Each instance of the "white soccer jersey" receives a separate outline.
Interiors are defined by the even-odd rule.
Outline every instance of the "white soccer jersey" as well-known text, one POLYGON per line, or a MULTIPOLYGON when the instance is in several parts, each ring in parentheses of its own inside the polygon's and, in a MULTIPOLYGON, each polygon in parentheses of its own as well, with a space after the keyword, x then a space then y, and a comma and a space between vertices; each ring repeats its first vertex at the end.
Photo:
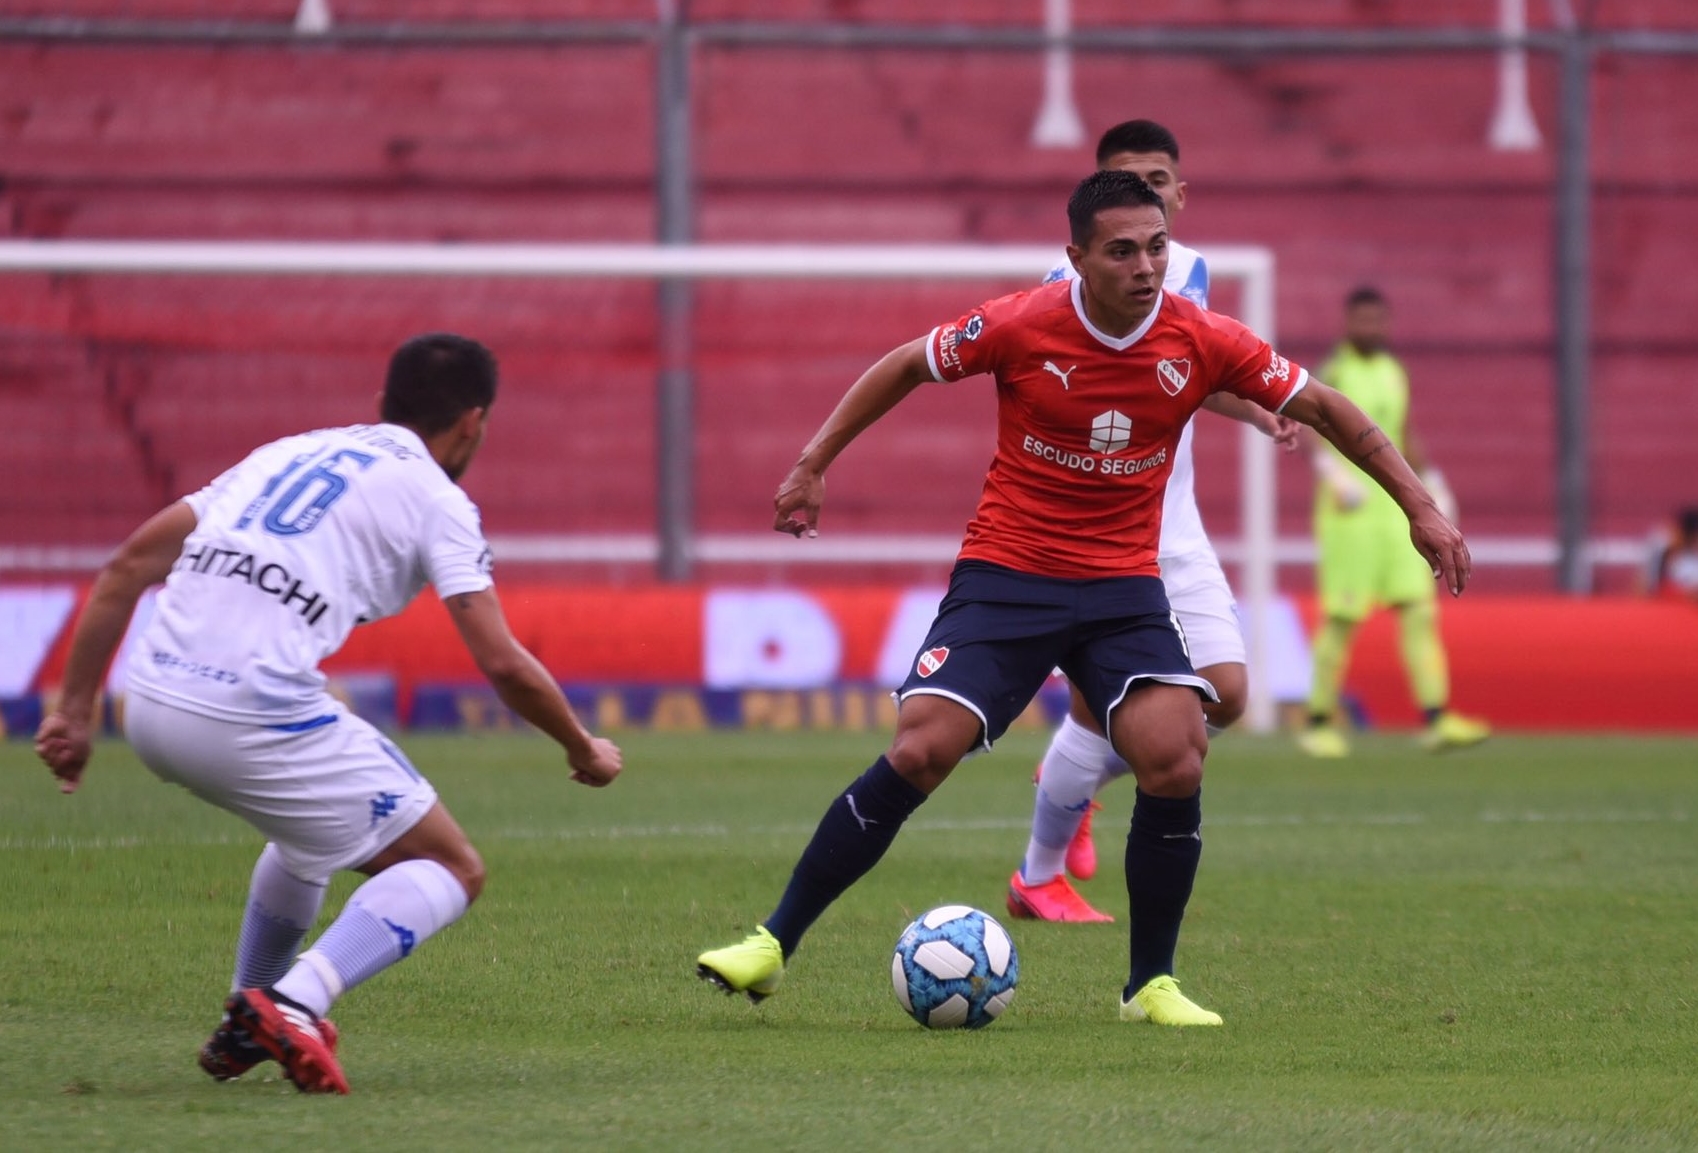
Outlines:
POLYGON ((432 458, 416 433, 396 425, 378 424, 319 430, 263 445, 204 489, 185 498, 199 520, 157 601, 156 613, 136 644, 129 671, 129 691, 214 718, 272 725, 299 723, 323 715, 327 702, 320 661, 340 648, 356 625, 399 613, 428 581, 443 598, 492 587, 492 561, 473 503, 432 458))
MULTIPOLYGON (((1194 420, 1186 423, 1177 446, 1164 498, 1159 548, 1159 557, 1175 557, 1213 551, 1203 526, 1194 491, 1193 431, 1194 420)), ((1185 297, 1203 308, 1208 308, 1208 270, 1200 253, 1175 241, 1169 240, 1169 262, 1163 285, 1165 290, 1185 297)), ((1045 278, 1045 284, 1063 278, 1076 279, 1078 273, 1065 257, 1045 278)))

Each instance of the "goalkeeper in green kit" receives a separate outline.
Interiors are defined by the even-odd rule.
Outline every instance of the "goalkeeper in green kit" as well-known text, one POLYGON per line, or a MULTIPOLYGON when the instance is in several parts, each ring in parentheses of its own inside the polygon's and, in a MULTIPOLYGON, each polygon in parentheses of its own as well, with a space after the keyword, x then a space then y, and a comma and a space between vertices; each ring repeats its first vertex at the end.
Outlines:
MULTIPOLYGON (((1384 605, 1398 614, 1400 653, 1413 694, 1426 722, 1420 742, 1433 751, 1465 747, 1487 739, 1490 726, 1450 710, 1448 659, 1438 630, 1436 583, 1426 560, 1410 546, 1407 518, 1393 500, 1330 445, 1317 439, 1313 452, 1318 480, 1314 514, 1320 623, 1313 641, 1313 670, 1306 725, 1298 745, 1313 757, 1336 758, 1348 755, 1349 743, 1337 720, 1341 689, 1356 631, 1368 615, 1384 605)), ((1390 307, 1379 289, 1364 286, 1352 292, 1345 301, 1345 340, 1318 375, 1360 407, 1388 436, 1423 479, 1448 517, 1455 518, 1454 498, 1408 427, 1409 387, 1405 368, 1386 349, 1390 307)))

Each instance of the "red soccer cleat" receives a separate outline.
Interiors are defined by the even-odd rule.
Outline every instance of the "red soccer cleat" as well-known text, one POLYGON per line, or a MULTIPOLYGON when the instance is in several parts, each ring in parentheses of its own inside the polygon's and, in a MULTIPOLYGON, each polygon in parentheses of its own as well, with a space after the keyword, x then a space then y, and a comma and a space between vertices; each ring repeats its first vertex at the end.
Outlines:
POLYGON ((1037 885, 1027 885, 1018 870, 1011 877, 1007 901, 1008 912, 1016 918, 1056 922, 1105 923, 1113 922, 1114 918, 1093 908, 1073 888, 1064 875, 1059 875, 1047 882, 1037 885))
POLYGON ((309 1011, 266 990, 256 988, 243 990, 231 995, 224 1005, 232 1027, 246 1030, 252 1043, 282 1065, 286 1076, 302 1092, 348 1094, 349 1085, 334 1053, 334 1029, 327 1036, 323 1025, 309 1011))
MULTIPOLYGON (((257 1065, 272 1059, 271 1054, 253 1041, 248 1032, 233 1025, 226 1015, 201 1048, 198 1058, 199 1066, 209 1075, 221 1082, 239 1078, 257 1065)), ((327 1048, 334 1054, 339 1044, 339 1032, 331 1019, 323 1018, 318 1021, 318 1028, 327 1048)))
POLYGON ((1097 856, 1092 833, 1092 816, 1102 808, 1101 804, 1092 800, 1066 849, 1065 864, 1067 873, 1077 879, 1088 880, 1093 878, 1097 869, 1097 856))

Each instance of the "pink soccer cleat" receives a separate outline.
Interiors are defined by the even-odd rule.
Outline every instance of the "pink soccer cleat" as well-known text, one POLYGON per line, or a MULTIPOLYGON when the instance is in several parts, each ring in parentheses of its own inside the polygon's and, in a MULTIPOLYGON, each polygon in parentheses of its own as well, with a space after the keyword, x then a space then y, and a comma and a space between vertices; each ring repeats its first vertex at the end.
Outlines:
POLYGON ((1114 918, 1093 908, 1071 885, 1062 874, 1040 885, 1027 885, 1018 870, 1011 877, 1006 907, 1014 918, 1061 922, 1098 923, 1113 922, 1114 918))

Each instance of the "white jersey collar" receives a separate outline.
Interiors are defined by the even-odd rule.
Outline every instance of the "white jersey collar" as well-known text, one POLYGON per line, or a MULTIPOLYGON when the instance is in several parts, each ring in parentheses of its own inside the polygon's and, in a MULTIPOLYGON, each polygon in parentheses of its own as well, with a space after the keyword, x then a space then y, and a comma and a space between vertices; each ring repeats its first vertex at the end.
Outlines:
POLYGON ((1154 325, 1162 308, 1164 292, 1159 288, 1156 303, 1149 315, 1135 330, 1123 337, 1116 338, 1101 331, 1088 318, 1082 299, 1083 281, 1076 277, 1071 280, 1070 290, 1073 307, 1077 318, 1091 336, 1105 346, 1116 351, 1123 351, 1139 341, 1154 325))

